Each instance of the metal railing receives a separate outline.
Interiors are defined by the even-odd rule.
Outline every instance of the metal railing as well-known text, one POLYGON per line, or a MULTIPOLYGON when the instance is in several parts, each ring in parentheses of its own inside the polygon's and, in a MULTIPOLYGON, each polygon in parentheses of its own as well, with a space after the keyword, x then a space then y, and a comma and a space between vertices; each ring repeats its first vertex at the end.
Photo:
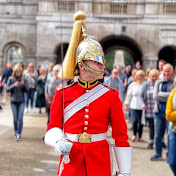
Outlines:
MULTIPOLYGON (((95 15, 117 15, 115 14, 122 15, 130 15, 145 14, 145 13, 153 15, 162 14, 175 15, 176 13, 176 1, 169 2, 171 1, 156 2, 155 0, 148 2, 136 2, 120 1, 113 0, 108 2, 104 0, 102 2, 101 0, 97 1, 85 0, 84 1, 78 0, 40 0, 38 1, 42 3, 41 4, 46 2, 46 6, 47 8, 47 4, 54 2, 56 6, 55 7, 56 12, 72 13, 81 10, 85 11, 87 13, 91 13, 95 15), (148 10, 146 13, 145 9, 150 9, 154 4, 154 10, 151 10, 151 14, 148 10)), ((47 12, 47 9, 45 9, 44 12, 47 12)))
POLYGON ((127 3, 111 3, 110 6, 110 14, 127 14, 127 3))
POLYGON ((91 11, 95 14, 126 14, 127 12, 127 2, 100 2, 82 1, 84 2, 78 1, 71 1, 65 0, 67 1, 59 1, 58 4, 58 11, 67 12, 75 12, 81 5, 79 4, 83 4, 87 3, 91 8, 91 11))
POLYGON ((58 4, 58 11, 67 12, 74 12, 75 10, 75 2, 73 1, 59 1, 58 4))
POLYGON ((171 2, 173 3, 169 2, 165 2, 167 3, 163 3, 163 13, 166 14, 176 14, 176 2, 171 2))

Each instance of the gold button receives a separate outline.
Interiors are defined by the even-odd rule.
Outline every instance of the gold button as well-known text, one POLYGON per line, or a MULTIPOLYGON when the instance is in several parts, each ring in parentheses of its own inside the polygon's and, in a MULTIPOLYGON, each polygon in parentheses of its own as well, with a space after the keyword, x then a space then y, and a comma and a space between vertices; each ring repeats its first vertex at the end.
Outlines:
POLYGON ((89 128, 85 127, 84 126, 84 130, 87 130, 89 128))
POLYGON ((89 115, 85 115, 85 118, 88 119, 89 117, 89 115))
POLYGON ((85 105, 88 107, 89 105, 90 104, 85 105))
POLYGON ((89 112, 89 109, 85 109, 85 112, 89 112))
POLYGON ((84 132, 83 135, 86 135, 88 133, 84 132))
POLYGON ((85 125, 88 125, 88 121, 85 121, 85 125))
POLYGON ((86 93, 89 93, 90 91, 91 90, 86 90, 86 93))

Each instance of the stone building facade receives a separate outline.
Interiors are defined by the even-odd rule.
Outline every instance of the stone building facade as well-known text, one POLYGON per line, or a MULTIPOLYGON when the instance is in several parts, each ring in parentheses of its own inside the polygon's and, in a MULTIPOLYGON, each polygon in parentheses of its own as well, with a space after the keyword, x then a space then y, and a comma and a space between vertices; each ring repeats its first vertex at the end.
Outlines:
POLYGON ((82 1, 60 0, 0 0, 0 73, 7 62, 11 62, 14 64, 17 62, 22 62, 26 65, 30 62, 36 63, 36 66, 41 65, 47 66, 49 62, 60 63, 62 62, 62 57, 65 53, 70 39, 73 25, 73 15, 76 11, 81 10, 85 11, 87 16, 87 32, 91 38, 92 37, 99 41, 102 45, 105 53, 113 49, 123 49, 129 52, 133 57, 135 61, 140 60, 143 65, 144 69, 151 67, 156 67, 158 60, 163 59, 174 65, 176 64, 176 0, 80 0, 82 1))

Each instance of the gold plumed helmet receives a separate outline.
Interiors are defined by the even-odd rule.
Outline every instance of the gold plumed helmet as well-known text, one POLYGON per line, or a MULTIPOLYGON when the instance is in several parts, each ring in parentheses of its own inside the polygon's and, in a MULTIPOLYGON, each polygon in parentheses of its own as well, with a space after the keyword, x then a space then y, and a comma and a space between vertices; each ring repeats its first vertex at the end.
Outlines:
POLYGON ((98 62, 103 65, 104 65, 104 53, 102 48, 100 44, 100 43, 93 39, 87 37, 87 35, 83 26, 82 25, 82 30, 84 39, 79 45, 77 51, 77 64, 75 68, 74 75, 79 75, 78 66, 78 64, 81 64, 84 68, 85 69, 90 72, 94 74, 99 76, 104 74, 104 72, 100 72, 93 69, 87 66, 83 61, 86 60, 90 60, 98 62))
POLYGON ((85 22, 86 16, 84 12, 80 11, 79 11, 75 13, 74 18, 75 21, 71 39, 70 42, 65 58, 64 57, 62 76, 65 79, 73 79, 75 75, 76 76, 79 75, 79 69, 78 64, 82 64, 83 68, 92 73, 99 76, 104 74, 104 72, 97 71, 88 66, 83 62, 86 60, 90 60, 95 61, 103 65, 104 65, 104 53, 100 43, 95 40, 88 37, 86 33, 85 26, 85 22))

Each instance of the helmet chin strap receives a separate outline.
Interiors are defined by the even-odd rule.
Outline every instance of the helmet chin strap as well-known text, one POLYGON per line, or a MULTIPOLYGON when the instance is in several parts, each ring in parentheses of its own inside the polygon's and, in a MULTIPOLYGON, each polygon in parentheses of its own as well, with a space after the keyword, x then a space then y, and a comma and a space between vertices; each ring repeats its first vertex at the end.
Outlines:
POLYGON ((80 63, 86 71, 87 71, 97 76, 103 76, 104 75, 104 71, 99 71, 95 70, 92 68, 91 68, 85 64, 84 63, 82 60, 80 63))

